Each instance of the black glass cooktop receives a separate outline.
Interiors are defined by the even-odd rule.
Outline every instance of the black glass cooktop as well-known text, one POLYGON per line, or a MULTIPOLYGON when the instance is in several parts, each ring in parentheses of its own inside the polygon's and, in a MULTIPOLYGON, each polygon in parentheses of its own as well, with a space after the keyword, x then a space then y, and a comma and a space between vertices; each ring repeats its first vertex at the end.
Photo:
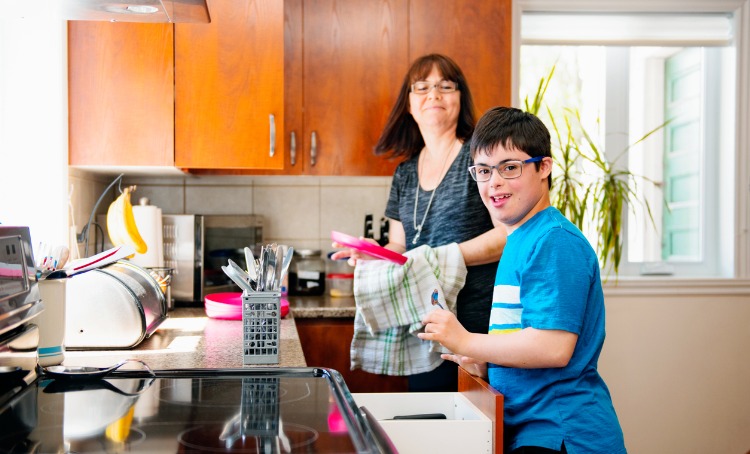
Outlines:
POLYGON ((15 397, 0 413, 0 452, 22 453, 157 452, 197 453, 202 452, 275 453, 318 452, 377 452, 368 424, 359 414, 339 374, 333 370, 311 368, 293 369, 266 369, 157 371, 153 377, 135 373, 116 373, 100 380, 53 380, 42 377, 15 397))

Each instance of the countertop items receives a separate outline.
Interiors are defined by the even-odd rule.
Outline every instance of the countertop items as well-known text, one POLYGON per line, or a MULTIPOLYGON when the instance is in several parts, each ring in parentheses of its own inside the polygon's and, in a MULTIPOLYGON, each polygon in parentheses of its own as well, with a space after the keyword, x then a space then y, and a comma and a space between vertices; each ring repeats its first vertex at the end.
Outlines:
MULTIPOLYGON (((202 368, 243 368, 242 337, 243 329, 241 321, 212 319, 207 317, 203 308, 178 308, 169 313, 168 318, 160 325, 158 330, 136 348, 131 350, 106 350, 66 352, 65 365, 72 366, 91 366, 104 367, 125 359, 137 359, 145 361, 153 370, 202 368)), ((281 320, 280 333, 279 367, 307 367, 293 318, 288 317, 281 320)))

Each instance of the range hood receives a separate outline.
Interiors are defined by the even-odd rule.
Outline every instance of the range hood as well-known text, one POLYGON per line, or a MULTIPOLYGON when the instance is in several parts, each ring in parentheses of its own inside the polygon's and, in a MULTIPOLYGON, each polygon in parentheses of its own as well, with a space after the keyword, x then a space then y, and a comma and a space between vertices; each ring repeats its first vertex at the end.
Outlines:
POLYGON ((206 0, 51 0, 3 0, 3 16, 20 18, 32 20, 36 18, 58 18, 62 20, 105 21, 116 22, 167 23, 210 23, 210 16, 206 0))

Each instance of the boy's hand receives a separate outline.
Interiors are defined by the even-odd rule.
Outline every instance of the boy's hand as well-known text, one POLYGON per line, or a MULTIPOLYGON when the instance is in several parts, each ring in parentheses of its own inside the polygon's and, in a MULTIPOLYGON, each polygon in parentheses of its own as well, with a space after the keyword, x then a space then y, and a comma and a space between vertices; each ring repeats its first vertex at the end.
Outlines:
POLYGON ((453 313, 447 310, 440 309, 436 309, 425 316, 421 322, 425 325, 423 333, 419 333, 418 337, 423 340, 436 341, 456 354, 460 354, 465 341, 470 333, 462 326, 453 313))
POLYGON ((487 370, 487 363, 483 361, 479 361, 467 356, 463 356, 454 354, 441 354, 441 359, 453 361, 463 368, 472 375, 485 379, 488 377, 487 370))

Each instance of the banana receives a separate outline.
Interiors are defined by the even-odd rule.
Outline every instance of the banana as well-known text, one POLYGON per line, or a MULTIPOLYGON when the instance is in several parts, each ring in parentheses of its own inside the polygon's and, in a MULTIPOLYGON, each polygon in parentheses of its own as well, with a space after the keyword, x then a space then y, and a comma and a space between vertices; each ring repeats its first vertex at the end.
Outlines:
POLYGON ((121 193, 110 205, 107 212, 107 228, 108 234, 113 246, 119 246, 125 244, 123 232, 124 221, 122 217, 123 210, 122 205, 123 199, 121 193))
POLYGON ((148 250, 148 246, 140 234, 136 224, 133 212, 133 207, 130 200, 130 188, 126 188, 110 205, 107 214, 107 227, 110 238, 114 246, 118 246, 128 244, 133 246, 137 253, 143 254, 148 250))
POLYGON ((108 439, 118 443, 124 443, 127 439, 131 431, 131 425, 134 413, 135 405, 134 403, 127 412, 122 417, 108 425, 105 430, 105 435, 108 439))
POLYGON ((126 236, 127 234, 127 243, 133 245, 137 253, 144 254, 148 249, 147 244, 140 234, 134 217, 133 208, 130 198, 130 194, 128 190, 124 193, 123 208, 123 214, 126 236))

